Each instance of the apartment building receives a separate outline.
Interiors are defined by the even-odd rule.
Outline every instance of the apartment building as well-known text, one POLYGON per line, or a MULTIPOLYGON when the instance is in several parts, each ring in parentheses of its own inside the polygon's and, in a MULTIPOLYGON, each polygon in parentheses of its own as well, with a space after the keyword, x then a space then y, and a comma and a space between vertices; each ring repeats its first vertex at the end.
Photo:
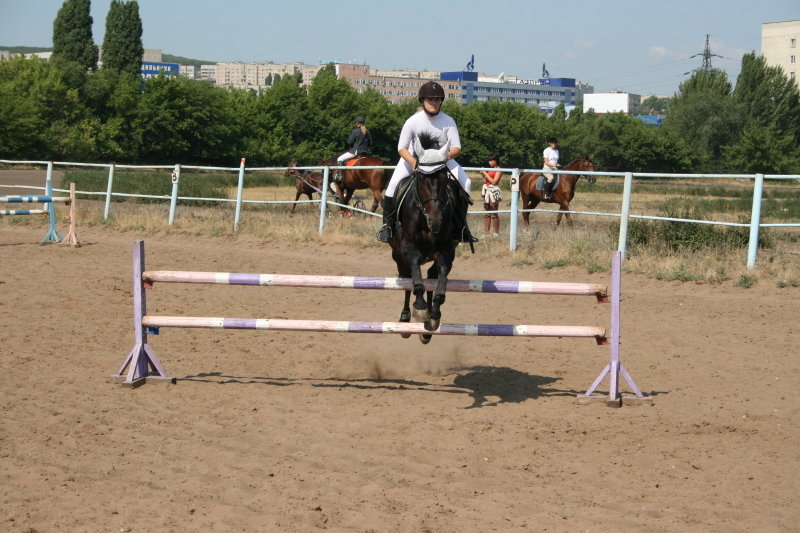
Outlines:
POLYGON ((213 80, 217 86, 244 89, 263 90, 269 87, 271 83, 277 76, 281 77, 298 73, 302 75, 304 85, 310 84, 323 65, 309 65, 302 63, 277 64, 272 62, 250 63, 234 62, 230 63, 218 63, 214 65, 202 65, 200 72, 200 79, 213 80))
POLYGON ((340 64, 336 64, 337 75, 340 79, 344 79, 361 94, 368 89, 372 89, 378 92, 392 103, 400 103, 411 99, 416 100, 420 86, 428 81, 437 81, 441 83, 447 99, 461 99, 461 87, 459 81, 448 81, 440 80, 440 72, 407 70, 403 71, 380 71, 376 69, 372 69, 367 65, 340 64))
POLYGON ((769 65, 781 67, 789 78, 793 80, 800 88, 800 81, 798 81, 798 56, 800 56, 800 48, 798 44, 800 40, 800 20, 762 23, 761 52, 769 65))

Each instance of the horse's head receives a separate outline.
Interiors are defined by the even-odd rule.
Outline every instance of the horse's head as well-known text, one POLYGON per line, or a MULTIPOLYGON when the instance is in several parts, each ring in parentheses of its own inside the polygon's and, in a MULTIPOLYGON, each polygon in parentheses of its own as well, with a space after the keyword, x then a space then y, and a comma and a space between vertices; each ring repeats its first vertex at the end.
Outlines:
POLYGON ((453 203, 449 190, 447 169, 443 167, 436 172, 425 174, 418 172, 416 177, 415 198, 418 208, 424 216, 426 225, 433 235, 438 235, 441 231, 450 232, 449 223, 452 217, 453 203))
POLYGON ((414 150, 417 161, 417 167, 420 172, 424 174, 431 174, 443 168, 447 163, 450 146, 449 141, 444 147, 438 148, 425 148, 423 143, 419 138, 415 138, 414 143, 414 150))
MULTIPOLYGON (((586 156, 578 159, 578 166, 576 170, 586 172, 594 172, 595 168, 592 156, 586 156)), ((596 177, 593 175, 582 175, 578 176, 586 179, 587 183, 594 184, 596 181, 596 177)))
POLYGON ((297 161, 293 159, 288 162, 286 174, 289 176, 294 176, 298 175, 298 171, 294 168, 297 166, 297 161))

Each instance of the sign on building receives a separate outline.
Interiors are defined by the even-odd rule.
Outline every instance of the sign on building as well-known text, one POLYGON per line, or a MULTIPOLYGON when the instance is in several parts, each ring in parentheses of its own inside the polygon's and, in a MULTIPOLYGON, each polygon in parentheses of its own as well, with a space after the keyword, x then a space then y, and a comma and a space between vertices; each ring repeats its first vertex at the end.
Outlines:
POLYGON ((166 76, 178 76, 180 72, 180 68, 179 64, 175 63, 151 62, 141 62, 141 74, 143 78, 149 78, 157 76, 162 71, 166 76))

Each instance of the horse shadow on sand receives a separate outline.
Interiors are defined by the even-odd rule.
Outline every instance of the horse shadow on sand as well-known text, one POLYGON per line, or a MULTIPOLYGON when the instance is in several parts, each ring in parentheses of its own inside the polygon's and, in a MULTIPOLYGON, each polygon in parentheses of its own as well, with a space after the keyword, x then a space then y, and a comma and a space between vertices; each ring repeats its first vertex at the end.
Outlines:
POLYGON ((227 375, 220 372, 201 373, 176 379, 179 381, 225 384, 258 384, 272 386, 308 385, 326 388, 351 388, 367 390, 425 391, 433 393, 441 393, 467 395, 472 399, 472 404, 466 409, 495 406, 505 403, 518 403, 543 397, 560 396, 575 397, 580 391, 560 389, 551 386, 563 378, 534 375, 507 367, 479 366, 472 366, 448 369, 456 373, 451 384, 436 384, 418 380, 383 378, 295 378, 273 377, 251 377, 227 375))

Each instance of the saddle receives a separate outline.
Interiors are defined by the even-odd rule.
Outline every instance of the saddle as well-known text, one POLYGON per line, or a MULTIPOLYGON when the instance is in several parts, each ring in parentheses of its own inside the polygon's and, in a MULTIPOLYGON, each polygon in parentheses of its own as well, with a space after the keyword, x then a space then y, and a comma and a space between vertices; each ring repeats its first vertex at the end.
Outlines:
MULTIPOLYGON (((544 175, 540 175, 536 182, 535 186, 536 190, 543 191, 544 189, 544 185, 545 179, 544 175)), ((555 191, 560 183, 560 174, 556 174, 553 181, 551 186, 551 190, 555 191)))

